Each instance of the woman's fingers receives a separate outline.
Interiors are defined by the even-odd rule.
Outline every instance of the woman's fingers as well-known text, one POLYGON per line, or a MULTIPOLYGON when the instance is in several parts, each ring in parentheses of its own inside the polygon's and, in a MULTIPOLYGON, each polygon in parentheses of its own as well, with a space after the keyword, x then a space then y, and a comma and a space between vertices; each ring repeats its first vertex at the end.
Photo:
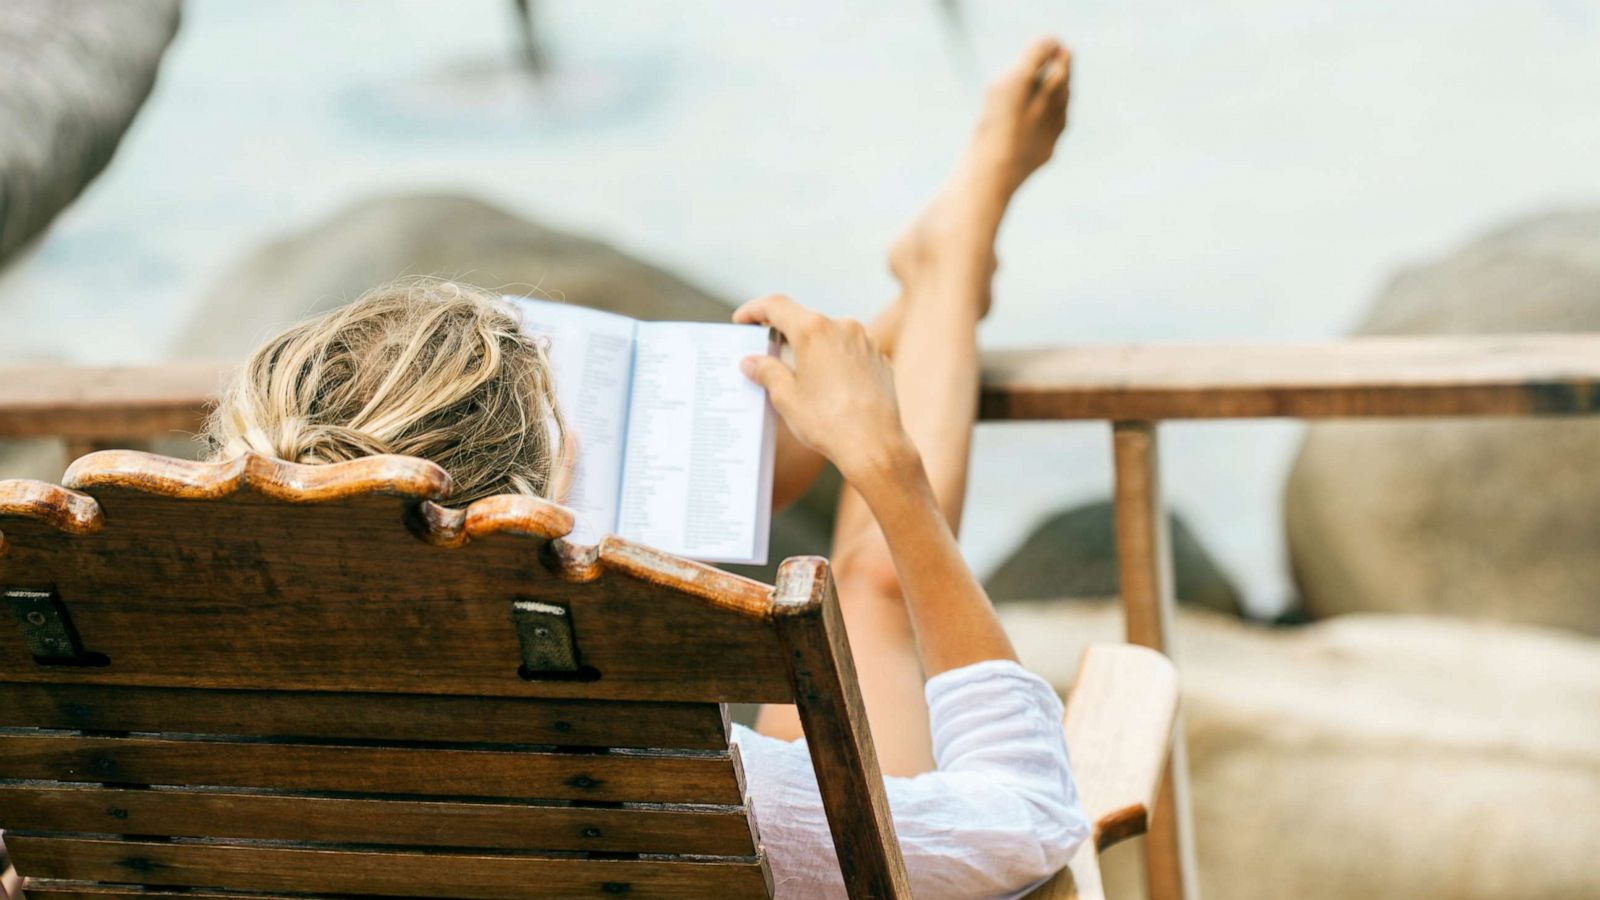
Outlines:
POLYGON ((1064 100, 1070 84, 1072 58, 1069 50, 1063 47, 1041 72, 1039 95, 1049 98, 1053 103, 1059 103, 1064 100))
POLYGON ((791 341, 797 341, 809 333, 826 320, 821 315, 802 306, 784 295, 772 294, 745 303, 734 312, 733 322, 744 324, 763 324, 772 326, 791 341))
POLYGON ((741 372, 748 378, 766 389, 775 406, 781 407, 786 405, 793 387, 795 378, 794 373, 786 364, 773 356, 746 356, 740 362, 741 372))
POLYGON ((1036 77, 1043 66, 1055 56, 1062 46, 1059 40, 1053 37, 1040 37, 1031 42, 1015 65, 1017 74, 1023 81, 1036 77))

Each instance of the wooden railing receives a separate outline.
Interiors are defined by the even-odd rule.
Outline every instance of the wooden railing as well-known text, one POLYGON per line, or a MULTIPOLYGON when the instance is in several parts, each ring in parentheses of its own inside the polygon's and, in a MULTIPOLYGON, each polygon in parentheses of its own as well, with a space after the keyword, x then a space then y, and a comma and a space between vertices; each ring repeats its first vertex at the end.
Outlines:
MULTIPOLYGON (((1111 423, 1115 479, 1115 528, 1126 639, 1169 653, 1174 604, 1172 561, 1160 485, 1158 425, 1161 420, 1205 419, 1575 415, 1600 413, 1600 334, 1405 338, 1375 337, 1306 345, 1184 345, 1104 346, 995 352, 985 356, 980 416, 987 420, 1103 420, 1111 423)), ((1168 771, 1146 841, 1147 884, 1154 900, 1192 900, 1198 896, 1182 726, 1176 730, 1168 771)))
MULTIPOLYGON (((983 420, 1101 420, 1111 425, 1121 598, 1129 641, 1169 653, 1174 603, 1171 558, 1159 478, 1159 422, 1166 420, 1198 419, 1576 415, 1600 414, 1600 334, 1407 338, 1363 338, 1321 344, 1084 346, 986 353, 980 410, 983 420)), ((53 437, 68 440, 68 453, 197 429, 208 402, 228 373, 224 365, 193 364, 137 368, 0 368, 0 437, 53 437)), ((1179 728, 1161 797, 1146 845, 1150 892, 1155 900, 1189 900, 1197 896, 1183 737, 1179 728)))

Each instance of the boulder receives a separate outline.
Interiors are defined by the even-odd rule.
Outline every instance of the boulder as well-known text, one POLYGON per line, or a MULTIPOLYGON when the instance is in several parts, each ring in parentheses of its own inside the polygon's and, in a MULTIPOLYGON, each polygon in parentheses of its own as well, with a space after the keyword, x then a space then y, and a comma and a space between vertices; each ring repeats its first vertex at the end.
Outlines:
MULTIPOLYGON (((1114 510, 1111 501, 1101 501, 1061 511, 1044 520, 999 566, 984 583, 991 598, 997 602, 1053 597, 1070 598, 1094 598, 1118 595, 1119 585, 1114 528, 1114 510)), ((1237 616, 1241 611, 1238 591, 1180 516, 1169 515, 1174 561, 1175 592, 1177 600, 1237 616)))
POLYGON ((677 276, 594 239, 551 228, 476 198, 448 193, 382 196, 357 202, 309 228, 278 238, 251 252, 219 278, 172 347, 174 357, 194 359, 240 359, 268 335, 299 318, 349 302, 373 286, 405 275, 435 275, 505 292, 538 294, 644 319, 704 321, 728 321, 733 306, 677 276))
POLYGON ((0 71, 5 73, 5 89, 0 91, 0 264, 44 229, 110 161, 119 142, 153 86, 160 60, 177 30, 180 0, 8 0, 0 6, 0 71))
MULTIPOLYGON (((1555 625, 1600 635, 1600 419, 1559 419, 1325 423, 1309 427, 1286 489, 1286 523, 1292 564, 1307 614, 1314 618, 1354 611, 1440 613, 1510 622, 1555 625)), ((1384 291, 1357 332, 1364 334, 1467 334, 1600 331, 1600 209, 1555 214, 1524 221, 1475 241, 1444 259, 1403 273, 1384 291)))
MULTIPOLYGON (((1600 897, 1600 871, 1591 860, 1600 840, 1600 641, 1560 630, 1433 617, 1355 614, 1296 628, 1266 628, 1202 610, 1181 609, 1175 627, 1202 895, 1237 900, 1352 900, 1374 897, 1469 900, 1600 897)), ((1005 604, 1000 614, 1025 663, 1065 692, 1085 643, 1119 639, 1122 617, 1111 602, 1005 604)), ((1137 849, 1114 848, 1106 857, 1108 896, 1142 896, 1137 849)))

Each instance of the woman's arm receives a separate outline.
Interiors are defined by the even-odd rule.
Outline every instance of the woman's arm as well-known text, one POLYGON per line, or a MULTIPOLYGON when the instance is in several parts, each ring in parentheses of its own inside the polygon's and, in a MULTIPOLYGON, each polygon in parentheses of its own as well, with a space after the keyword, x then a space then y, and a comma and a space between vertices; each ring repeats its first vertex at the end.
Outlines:
MULTIPOLYGON (((1090 834, 1070 773, 1063 736, 1061 703, 1049 685, 1011 661, 989 661, 931 678, 927 688, 938 768, 912 778, 885 778, 886 794, 915 897, 927 900, 1007 897, 1056 873, 1090 834)), ((844 896, 844 887, 807 748, 799 744, 734 729, 747 774, 749 793, 775 880, 786 887, 778 896, 844 896)))
POLYGON ((888 543, 916 635, 924 671, 929 677, 983 660, 1017 658, 986 595, 961 556, 954 537, 939 510, 917 452, 900 422, 890 366, 861 324, 849 319, 830 319, 775 294, 741 306, 734 321, 772 325, 793 347, 793 367, 774 357, 748 357, 744 362, 745 373, 763 386, 794 437, 830 460, 868 503, 888 543))

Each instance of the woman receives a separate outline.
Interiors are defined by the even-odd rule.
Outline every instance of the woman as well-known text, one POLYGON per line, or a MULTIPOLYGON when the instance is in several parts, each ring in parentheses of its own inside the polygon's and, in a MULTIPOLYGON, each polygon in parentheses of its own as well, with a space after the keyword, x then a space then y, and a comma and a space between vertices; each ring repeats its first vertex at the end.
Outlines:
MULTIPOLYGON (((1063 739, 1061 703, 1045 682, 1021 668, 984 592, 961 558, 954 536, 961 514, 978 386, 977 324, 989 308, 996 232, 1013 193, 1051 154, 1065 123, 1071 57, 1056 41, 1041 39, 990 89, 974 138, 947 186, 892 249, 889 261, 903 292, 871 326, 824 317, 778 295, 740 306, 734 320, 777 328, 792 347, 792 361, 752 356, 741 363, 745 374, 765 387, 783 423, 774 489, 779 505, 800 495, 828 460, 845 476, 832 551, 835 578, 895 824, 917 897, 1014 897, 1062 867, 1089 831, 1077 802, 1063 739)), ((381 288, 350 306, 296 326, 259 349, 209 420, 206 437, 218 458, 248 450, 318 464, 387 451, 431 458, 452 474, 460 503, 497 493, 521 492, 561 499, 570 450, 543 349, 521 333, 514 312, 492 295, 449 283, 417 282, 381 288)), ((766 707, 753 730, 735 727, 757 816, 779 896, 843 896, 843 888, 808 754, 792 707, 766 707)))
POLYGON ((2 842, 0 845, 0 900, 21 900, 21 879, 16 871, 10 864, 2 842))

